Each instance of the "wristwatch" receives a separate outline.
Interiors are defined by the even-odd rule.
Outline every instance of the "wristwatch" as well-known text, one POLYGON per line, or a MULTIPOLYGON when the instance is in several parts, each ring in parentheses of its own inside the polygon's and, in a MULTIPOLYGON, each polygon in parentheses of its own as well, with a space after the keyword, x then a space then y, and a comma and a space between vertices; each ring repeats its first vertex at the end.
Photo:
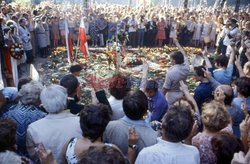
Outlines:
POLYGON ((134 151, 137 147, 137 145, 128 145, 128 147, 134 149, 134 151))

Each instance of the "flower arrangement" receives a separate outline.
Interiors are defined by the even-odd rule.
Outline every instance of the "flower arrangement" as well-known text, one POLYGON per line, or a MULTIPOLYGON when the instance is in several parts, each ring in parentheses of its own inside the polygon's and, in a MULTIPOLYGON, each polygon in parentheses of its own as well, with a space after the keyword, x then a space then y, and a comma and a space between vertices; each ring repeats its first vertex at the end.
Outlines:
POLYGON ((22 58, 24 54, 24 50, 22 44, 14 43, 16 44, 12 44, 10 48, 11 53, 10 54, 14 59, 18 60, 22 59, 22 58))

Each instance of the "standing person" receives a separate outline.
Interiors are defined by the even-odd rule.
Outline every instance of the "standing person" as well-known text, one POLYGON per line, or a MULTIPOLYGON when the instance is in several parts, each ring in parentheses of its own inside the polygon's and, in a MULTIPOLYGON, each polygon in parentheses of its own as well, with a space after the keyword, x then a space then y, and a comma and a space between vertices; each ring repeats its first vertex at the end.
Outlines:
POLYGON ((138 30, 138 45, 139 47, 143 47, 144 46, 144 42, 145 30, 146 20, 144 15, 142 15, 142 17, 141 15, 139 19, 138 30))
POLYGON ((108 31, 107 30, 108 24, 107 20, 104 18, 104 14, 100 14, 99 19, 96 20, 96 25, 98 32, 100 40, 100 46, 105 46, 106 44, 107 37, 108 33, 107 35, 108 31))
POLYGON ((47 42, 46 37, 45 30, 40 19, 38 18, 36 21, 35 28, 35 32, 37 39, 40 56, 43 58, 46 58, 46 52, 47 42))
POLYGON ((50 32, 48 23, 47 19, 48 18, 44 16, 43 18, 42 16, 42 24, 44 28, 45 32, 46 42, 46 58, 50 53, 50 32))
POLYGON ((211 48, 213 48, 214 50, 215 46, 216 38, 216 34, 217 24, 213 21, 215 20, 211 21, 211 34, 210 32, 211 46, 210 44, 211 48))
POLYGON ((26 144, 27 130, 29 125, 34 122, 46 116, 46 113, 41 111, 43 110, 40 107, 40 95, 43 88, 43 87, 40 83, 32 81, 32 82, 26 84, 22 86, 21 90, 18 93, 19 101, 20 102, 16 104, 11 106, 1 117, 4 118, 10 118, 14 120, 17 124, 17 130, 16 134, 17 138, 17 145, 18 147, 17 152, 21 154, 26 156, 28 155, 27 150, 26 144))
POLYGON ((114 18, 113 16, 109 21, 108 24, 108 39, 111 39, 115 37, 117 30, 117 23, 114 18))
POLYGON ((53 17, 52 19, 52 23, 51 30, 53 37, 53 47, 56 48, 59 44, 60 37, 59 26, 58 18, 57 17, 53 17))
POLYGON ((59 23, 60 37, 62 47, 63 46, 66 44, 65 39, 65 23, 63 18, 60 18, 59 23))
POLYGON ((172 17, 172 21, 170 34, 169 38, 170 36, 170 46, 172 46, 174 42, 173 41, 176 37, 177 39, 177 19, 173 19, 172 17))
POLYGON ((128 28, 129 38, 129 45, 133 47, 133 48, 137 47, 137 42, 136 44, 137 38, 137 32, 136 34, 137 30, 137 21, 135 19, 135 15, 132 15, 131 19, 128 21, 129 29, 128 28))
POLYGON ((169 43, 169 38, 171 26, 171 20, 169 15, 166 15, 166 20, 165 33, 166 39, 165 40, 165 44, 168 45, 169 43))
POLYGON ((167 39, 166 38, 165 33, 165 28, 166 26, 164 18, 161 18, 161 22, 160 20, 157 24, 157 32, 156 39, 158 43, 159 47, 162 47, 163 40, 167 39))
POLYGON ((136 154, 137 154, 145 147, 151 146, 155 144, 157 141, 157 134, 148 124, 145 120, 144 117, 146 115, 148 108, 148 103, 147 96, 141 91, 136 91, 132 93, 131 93, 124 98, 123 103, 123 108, 125 115, 125 116, 118 120, 112 121, 108 124, 104 133, 103 137, 103 141, 109 143, 111 143, 117 145, 120 150, 126 155, 128 154, 128 149, 131 148, 136 150, 136 154), (140 137, 137 143, 137 145, 130 145, 129 146, 127 142, 123 142, 128 139, 128 129, 132 126, 134 126, 136 131, 139 135, 140 137))
POLYGON ((202 37, 203 43, 202 47, 203 47, 211 42, 210 34, 212 29, 211 22, 209 21, 211 21, 210 17, 207 16, 205 21, 203 25, 202 37))
POLYGON ((180 45, 177 39, 174 39, 174 41, 176 45, 179 49, 181 51, 174 52, 171 54, 171 58, 173 65, 173 66, 168 69, 165 80, 163 88, 163 94, 166 95, 167 100, 169 104, 169 106, 173 105, 174 103, 182 97, 183 97, 183 93, 180 90, 180 86, 179 82, 182 81, 186 81, 187 78, 190 70, 189 66, 189 62, 185 51, 184 50, 180 45))
POLYGON ((216 157, 213 151, 211 141, 213 136, 219 133, 222 129, 225 131, 224 128, 225 128, 229 125, 230 121, 230 116, 226 109, 224 105, 218 102, 214 101, 211 102, 204 105, 202 111, 203 111, 202 116, 202 120, 204 127, 203 131, 199 133, 195 136, 192 139, 192 145, 196 146, 198 149, 200 153, 200 158, 201 164, 212 164, 216 163, 216 157))
POLYGON ((228 47, 229 47, 231 40, 235 38, 239 32, 239 28, 237 24, 237 20, 235 19, 231 19, 230 21, 230 25, 228 30, 226 31, 226 35, 223 41, 223 47, 224 47, 222 51, 222 54, 225 55, 226 55, 228 47))
POLYGON ((148 22, 146 26, 146 32, 147 30, 146 36, 147 34, 146 41, 148 46, 150 47, 154 47, 155 45, 155 38, 157 31, 157 27, 154 17, 152 17, 151 21, 148 22))
POLYGON ((98 43, 97 28, 96 24, 93 18, 94 17, 90 17, 89 29, 89 33, 91 40, 92 46, 95 46, 96 47, 98 43))
POLYGON ((26 58, 26 63, 29 64, 31 64, 33 62, 34 58, 33 54, 32 53, 31 35, 28 28, 27 28, 25 24, 26 24, 26 22, 24 18, 23 18, 19 20, 19 25, 20 25, 18 30, 21 41, 26 54, 27 60, 26 58))
POLYGON ((187 23, 188 37, 188 44, 190 45, 195 31, 196 21, 195 22, 195 17, 192 16, 191 18, 187 23))
POLYGON ((164 115, 163 119, 162 130, 162 137, 158 138, 157 142, 158 143, 152 146, 144 148, 139 154, 136 160, 135 164, 150 164, 154 163, 161 164, 168 164, 166 163, 175 164, 200 164, 200 158, 198 149, 194 146, 183 144, 182 141, 186 139, 191 133, 194 122, 191 105, 185 103, 179 104, 179 102, 177 106, 177 104, 170 108, 168 112, 164 115))
POLYGON ((193 37, 193 42, 195 47, 199 47, 200 45, 201 38, 202 26, 201 20, 198 20, 196 24, 195 25, 195 29, 193 37))
POLYGON ((42 90, 41 95, 41 102, 46 110, 49 114, 43 118, 34 122, 30 124, 27 130, 27 137, 26 141, 27 145, 27 149, 31 157, 35 157, 35 149, 38 144, 43 144, 45 148, 50 150, 58 163, 62 163, 63 157, 62 150, 67 141, 74 137, 81 138, 81 131, 79 121, 79 117, 72 114, 69 111, 65 110, 67 106, 67 90, 61 86, 56 85, 52 85, 42 90))

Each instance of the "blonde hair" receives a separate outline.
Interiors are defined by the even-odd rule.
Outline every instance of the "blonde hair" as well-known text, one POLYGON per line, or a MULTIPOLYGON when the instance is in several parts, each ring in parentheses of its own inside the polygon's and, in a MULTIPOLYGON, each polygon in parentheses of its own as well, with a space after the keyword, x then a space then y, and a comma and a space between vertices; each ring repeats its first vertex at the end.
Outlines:
POLYGON ((211 101, 213 102, 207 103, 205 104, 202 109, 202 121, 204 125, 207 129, 208 130, 212 132, 217 132, 226 127, 230 122, 230 115, 227 111, 225 107, 225 106, 220 103, 216 101, 211 101))

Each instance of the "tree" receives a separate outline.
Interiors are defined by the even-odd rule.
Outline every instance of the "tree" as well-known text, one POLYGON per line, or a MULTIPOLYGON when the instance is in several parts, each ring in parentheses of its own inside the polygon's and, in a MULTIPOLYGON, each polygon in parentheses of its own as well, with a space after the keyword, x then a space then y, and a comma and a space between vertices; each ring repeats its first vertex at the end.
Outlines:
POLYGON ((184 8, 187 8, 188 6, 188 0, 184 0, 184 8))
POLYGON ((236 0, 235 8, 235 12, 238 12, 239 10, 241 0, 236 0))

